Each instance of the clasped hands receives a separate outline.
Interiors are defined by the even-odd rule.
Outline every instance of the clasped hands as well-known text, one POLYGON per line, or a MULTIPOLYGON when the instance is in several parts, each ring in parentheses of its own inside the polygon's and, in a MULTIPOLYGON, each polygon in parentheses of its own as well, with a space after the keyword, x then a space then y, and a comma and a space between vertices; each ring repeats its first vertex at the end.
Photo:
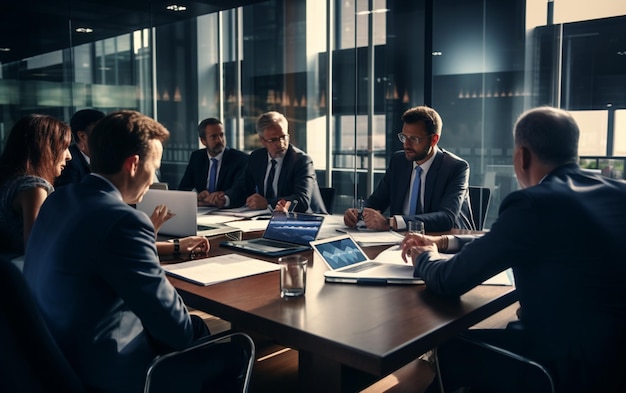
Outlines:
MULTIPOLYGON (((215 206, 222 209, 225 205, 226 201, 224 191, 219 191, 211 193, 205 190, 197 194, 197 198, 198 202, 198 206, 215 206)), ((252 210, 260 210, 268 207, 268 203, 267 199, 258 193, 254 193, 247 198, 245 205, 248 208, 252 210)), ((279 200, 274 208, 275 211, 288 212, 291 202, 283 199, 279 200)))
MULTIPOLYGON (((377 230, 389 230, 389 220, 382 215, 379 211, 371 208, 364 208, 363 210, 362 217, 363 221, 368 229, 377 230)), ((345 211, 344 217, 344 221, 345 225, 352 228, 356 227, 359 217, 358 210, 354 208, 350 208, 345 211)))

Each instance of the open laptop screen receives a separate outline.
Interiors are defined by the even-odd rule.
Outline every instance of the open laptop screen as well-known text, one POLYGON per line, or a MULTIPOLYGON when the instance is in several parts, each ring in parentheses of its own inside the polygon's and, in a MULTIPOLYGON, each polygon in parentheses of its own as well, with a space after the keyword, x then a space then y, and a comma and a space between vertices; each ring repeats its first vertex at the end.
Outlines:
POLYGON ((310 241, 315 240, 323 222, 324 217, 316 215, 300 213, 289 213, 275 212, 267 227, 263 236, 266 239, 289 242, 308 246, 310 241))
POLYGON ((314 245, 315 248, 329 266, 330 268, 334 270, 360 262, 366 261, 368 258, 357 245, 352 238, 348 237, 326 242, 319 242, 314 245))

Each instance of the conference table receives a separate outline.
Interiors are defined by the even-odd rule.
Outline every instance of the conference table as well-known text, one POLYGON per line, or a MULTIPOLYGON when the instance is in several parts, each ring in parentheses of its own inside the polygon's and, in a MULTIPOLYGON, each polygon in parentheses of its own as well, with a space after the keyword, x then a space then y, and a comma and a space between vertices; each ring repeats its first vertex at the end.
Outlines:
MULTIPOLYGON (((188 305, 231 322, 233 327, 266 336, 280 344, 298 350, 299 391, 324 392, 354 391, 346 375, 355 370, 375 377, 382 377, 416 359, 421 354, 515 302, 516 298, 514 287, 480 285, 458 298, 443 298, 430 293, 424 285, 368 286, 338 283, 325 283, 323 275, 327 268, 319 256, 310 251, 301 254, 308 256, 306 294, 302 297, 290 299, 281 298, 279 288, 279 271, 274 271, 206 286, 202 286, 172 277, 168 277, 188 305)), ((217 236, 210 239, 211 249, 209 257, 233 252, 218 245, 225 237, 217 236)), ((364 248, 369 257, 373 258, 385 248, 380 246, 364 248)), ((276 259, 265 258, 250 254, 250 257, 276 262, 276 259)), ((260 234, 244 234, 250 237, 260 234)))

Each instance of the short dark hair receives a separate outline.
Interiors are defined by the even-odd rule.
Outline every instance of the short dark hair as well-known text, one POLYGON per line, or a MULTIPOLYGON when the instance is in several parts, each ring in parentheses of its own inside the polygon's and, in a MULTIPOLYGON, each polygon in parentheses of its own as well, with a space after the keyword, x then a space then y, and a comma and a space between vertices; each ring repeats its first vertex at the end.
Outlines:
POLYGON ((164 142, 169 138, 169 131, 162 125, 153 119, 136 111, 122 110, 108 115, 97 123, 92 132, 88 142, 91 155, 91 167, 93 172, 103 174, 114 174, 120 171, 125 160, 130 156, 138 155, 142 161, 150 150, 150 141, 155 139, 164 142))
POLYGON ((200 139, 204 139, 205 137, 205 130, 208 125, 223 125, 221 121, 219 119, 211 117, 203 120, 199 123, 198 128, 198 135, 200 139))
POLYGON ((31 174, 41 177, 53 184, 56 173, 55 164, 71 143, 71 133, 68 124, 48 115, 32 114, 20 118, 12 128, 6 141, 0 160, 0 182, 12 177, 31 174))
POLYGON ((441 135, 442 125, 442 120, 439 114, 432 108, 425 106, 416 106, 405 111, 401 118, 404 123, 413 124, 422 121, 424 124, 428 135, 434 134, 441 135))
POLYGON ((70 123, 71 130, 75 140, 79 139, 78 138, 77 131, 87 131, 90 125, 91 125, 105 117, 104 113, 98 110, 92 109, 84 109, 76 112, 71 118, 70 123))
POLYGON ((543 106, 524 112, 515 123, 514 132, 514 140, 516 145, 524 146, 530 150, 544 163, 554 165, 560 165, 574 162, 578 162, 578 145, 580 132, 577 124, 574 119, 567 111, 547 106, 543 106))

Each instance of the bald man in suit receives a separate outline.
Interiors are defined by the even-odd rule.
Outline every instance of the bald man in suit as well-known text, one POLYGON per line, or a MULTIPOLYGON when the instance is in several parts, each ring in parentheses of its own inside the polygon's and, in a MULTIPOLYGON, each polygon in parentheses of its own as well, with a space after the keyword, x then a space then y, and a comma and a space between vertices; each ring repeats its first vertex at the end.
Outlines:
MULTIPOLYGON (((461 386, 481 392, 525 392, 538 391, 524 364, 471 344, 467 340, 478 340, 525 357, 545 367, 552 376, 557 393, 626 392, 626 285, 626 250, 623 245, 626 222, 626 183, 582 170, 578 164, 579 128, 571 115, 560 109, 541 107, 523 113, 515 124, 513 165, 521 190, 510 193, 501 204, 498 217, 490 231, 482 236, 407 236, 402 243, 403 255, 411 259, 415 267, 414 275, 423 278, 429 291, 447 297, 459 296, 490 277, 508 268, 512 268, 521 309, 515 328, 482 330, 472 329, 437 349, 439 364, 446 391, 452 391, 461 386), (457 254, 450 258, 439 254, 439 250, 457 254)), ((432 386, 431 391, 439 391, 438 386, 432 386)))

